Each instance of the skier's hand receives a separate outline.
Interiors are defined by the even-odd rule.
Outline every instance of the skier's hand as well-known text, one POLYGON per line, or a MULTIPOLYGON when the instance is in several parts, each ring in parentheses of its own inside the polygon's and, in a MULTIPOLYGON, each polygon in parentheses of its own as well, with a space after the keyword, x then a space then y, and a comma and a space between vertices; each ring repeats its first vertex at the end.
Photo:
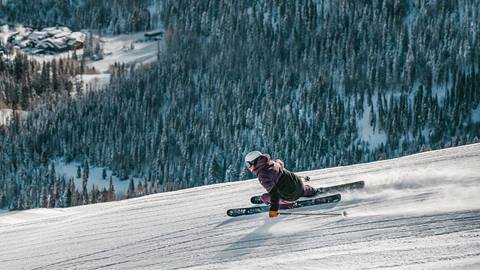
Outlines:
POLYGON ((279 159, 277 159, 274 161, 280 164, 281 164, 282 168, 283 167, 285 166, 283 161, 279 159))
POLYGON ((279 215, 278 211, 269 211, 269 217, 272 218, 277 217, 279 215))

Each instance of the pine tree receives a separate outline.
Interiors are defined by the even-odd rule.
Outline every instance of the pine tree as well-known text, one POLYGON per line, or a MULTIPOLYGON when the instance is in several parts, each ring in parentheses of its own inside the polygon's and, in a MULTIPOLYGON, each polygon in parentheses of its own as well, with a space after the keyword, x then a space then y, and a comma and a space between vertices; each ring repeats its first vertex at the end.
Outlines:
MULTIPOLYGON (((89 163, 111 169, 119 178, 128 180, 132 175, 147 175, 151 182, 149 191, 142 182, 143 193, 153 192, 151 186, 158 183, 160 191, 253 177, 240 167, 245 149, 262 148, 283 158, 292 170, 315 169, 319 167, 384 159, 419 151, 422 145, 432 148, 473 142, 479 126, 470 119, 479 102, 480 96, 476 90, 479 79, 477 37, 468 32, 478 28, 478 16, 475 12, 462 19, 469 29, 459 27, 456 19, 462 10, 478 10, 478 4, 464 3, 440 7, 440 16, 432 16, 429 5, 417 5, 414 11, 398 2, 361 2, 326 5, 315 1, 254 3, 238 1, 231 5, 199 2, 191 3, 166 0, 162 4, 162 20, 165 24, 165 40, 157 57, 160 62, 144 66, 114 65, 107 90, 84 93, 78 70, 86 67, 85 62, 63 59, 41 64, 29 59, 0 60, 0 97, 2 105, 19 109, 44 104, 23 119, 15 115, 6 132, 0 131, 0 144, 9 146, 0 149, 0 172, 8 172, 19 181, 17 186, 8 181, 7 206, 18 206, 21 195, 22 207, 41 206, 42 202, 37 193, 52 194, 55 181, 64 192, 63 184, 44 168, 53 157, 65 156, 67 161, 87 159, 89 163), (361 141, 355 124, 365 109, 369 109, 370 125, 388 138, 387 144, 375 148, 361 141), (75 89, 78 93, 74 99, 64 98, 75 89), (433 92, 441 93, 446 88, 445 98, 436 97, 433 92), (427 138, 419 138, 428 128, 432 131, 427 138), (39 189, 32 188, 31 181, 39 184, 39 189)), ((90 1, 88 10, 81 2, 73 14, 90 14, 90 22, 71 22, 80 25, 96 26, 100 33, 130 31, 144 26, 142 1, 120 5, 113 3, 117 10, 90 1)), ((72 190, 72 203, 82 204, 80 191, 72 190)), ((31 6, 45 7, 56 1, 39 1, 31 6)), ((53 14, 64 9, 53 3, 53 14)))
POLYGON ((63 203, 62 207, 71 207, 72 205, 72 194, 70 186, 69 188, 68 186, 64 192, 63 197, 63 203))
POLYGON ((83 175, 84 173, 84 178, 87 178, 88 180, 89 176, 89 165, 87 160, 84 160, 84 162, 83 166, 84 170, 83 175))
POLYGON ((115 194, 115 190, 114 188, 112 176, 111 175, 109 181, 109 185, 108 192, 107 201, 114 201, 116 199, 115 194))
POLYGON ((84 171, 83 171, 82 190, 82 204, 84 205, 89 204, 90 200, 89 201, 89 196, 87 187, 88 181, 88 164, 85 160, 84 171))
POLYGON ((144 180, 143 185, 143 195, 146 195, 150 194, 148 190, 148 183, 147 178, 145 175, 143 179, 144 180))
POLYGON ((145 195, 145 191, 143 185, 142 186, 142 181, 139 180, 137 184, 137 186, 135 192, 134 192, 137 197, 145 195))
POLYGON ((90 203, 91 202, 93 204, 97 203, 99 198, 98 197, 98 189, 96 185, 94 184, 92 184, 91 199, 90 203))
POLYGON ((1 193, 3 194, 0 194, 0 209, 2 209, 6 207, 7 203, 5 194, 1 193))
POLYGON ((134 198, 136 194, 135 193, 135 187, 134 183, 133 178, 130 178, 130 180, 127 192, 127 199, 130 198, 134 198))

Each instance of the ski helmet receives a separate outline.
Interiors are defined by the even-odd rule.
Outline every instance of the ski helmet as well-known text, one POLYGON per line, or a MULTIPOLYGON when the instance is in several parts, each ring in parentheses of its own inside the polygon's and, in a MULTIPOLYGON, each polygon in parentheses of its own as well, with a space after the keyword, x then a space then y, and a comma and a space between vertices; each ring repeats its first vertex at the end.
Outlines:
POLYGON ((252 151, 248 153, 245 157, 245 163, 252 164, 254 163, 256 159, 262 155, 263 154, 259 151, 252 151))

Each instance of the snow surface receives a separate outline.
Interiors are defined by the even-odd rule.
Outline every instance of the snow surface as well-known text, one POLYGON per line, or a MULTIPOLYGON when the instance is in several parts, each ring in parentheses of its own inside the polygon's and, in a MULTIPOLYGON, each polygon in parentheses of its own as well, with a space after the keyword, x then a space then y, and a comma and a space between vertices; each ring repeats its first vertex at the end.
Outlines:
MULTIPOLYGON (((108 85, 110 81, 110 67, 117 63, 131 64, 131 65, 152 63, 157 60, 157 55, 159 47, 163 47, 163 39, 157 40, 150 40, 145 37, 145 33, 159 31, 163 31, 163 26, 157 22, 159 27, 150 31, 145 31, 128 34, 114 35, 101 37, 101 45, 104 51, 104 58, 97 61, 88 60, 86 63, 88 67, 93 68, 99 73, 95 74, 86 74, 78 75, 78 78, 82 80, 84 85, 84 89, 90 89, 95 90, 100 89, 108 85)), ((60 53, 52 54, 28 54, 30 58, 41 63, 48 61, 57 60, 63 58, 70 58, 73 54, 73 50, 60 53)), ((26 32, 25 27, 18 25, 14 29, 10 29, 7 24, 0 27, 0 40, 5 44, 8 38, 12 35, 18 32, 26 32)), ((79 60, 83 54, 83 48, 75 51, 79 60)), ((151 11, 160 8, 154 3, 151 7, 151 11)), ((2 119, 0 114, 0 126, 2 119)))
MULTIPOLYGON (((158 48, 158 41, 151 41, 145 40, 144 34, 151 31, 144 31, 131 34, 126 34, 111 36, 101 37, 101 44, 105 54, 104 59, 97 61, 87 61, 87 66, 91 67, 95 67, 95 69, 101 73, 108 73, 111 65, 115 64, 115 62, 132 64, 139 63, 148 63, 156 60, 158 48), (133 49, 129 49, 133 42, 133 49)), ((73 54, 73 50, 65 52, 51 55, 30 55, 30 57, 40 62, 49 61, 62 58, 69 57, 73 54)), ((80 57, 83 53, 83 49, 79 49, 76 56, 80 57)))
MULTIPOLYGON (((112 175, 112 172, 113 171, 107 169, 107 177, 104 181, 103 176, 103 168, 99 167, 89 166, 89 176, 87 184, 87 188, 90 192, 93 188, 93 184, 101 190, 104 188, 108 189, 109 185, 109 180, 111 176, 112 176, 112 182, 115 190, 116 196, 122 196, 127 193, 128 187, 130 180, 121 180, 117 177, 112 175)), ((55 160, 54 164, 56 173, 58 176, 62 176, 67 179, 74 178, 75 185, 77 189, 81 189, 83 178, 76 178, 77 174, 78 166, 82 164, 79 162, 66 163, 62 160, 55 160)), ((136 187, 139 181, 142 181, 143 184, 143 179, 139 178, 133 178, 136 187)))
MULTIPOLYGON (((94 89, 98 89, 109 84, 110 76, 110 67, 116 63, 135 64, 144 64, 154 62, 157 58, 158 46, 160 41, 160 46, 163 46, 163 41, 146 40, 144 34, 152 31, 144 31, 131 34, 126 34, 103 37, 101 39, 101 44, 104 50, 104 59, 97 61, 87 61, 87 66, 91 68, 95 68, 100 74, 85 74, 80 77, 84 80, 84 84, 89 84, 94 89)), ((29 55, 34 59, 40 62, 69 57, 73 54, 73 51, 66 52, 52 55, 29 55)), ((83 49, 79 49, 76 53, 79 58, 83 55, 83 49)), ((162 29, 157 29, 155 31, 159 31, 162 29)))
MULTIPOLYGON (((363 113, 361 118, 357 120, 357 129, 360 136, 360 141, 366 142, 370 145, 370 149, 374 149, 387 142, 387 135, 382 131, 378 130, 378 120, 377 123, 377 127, 374 131, 373 125, 372 127, 370 123, 372 116, 370 112, 370 108, 369 108, 366 100, 363 105, 363 113)), ((377 109, 376 99, 374 105, 377 109)))
POLYGON ((14 112, 10 109, 0 109, 0 126, 9 124, 11 120, 12 116, 12 112, 14 112))
POLYGON ((79 80, 83 81, 83 89, 90 89, 87 87, 91 87, 91 89, 100 89, 109 85, 110 81, 110 74, 106 73, 102 73, 104 74, 85 74, 77 75, 79 80))
POLYGON ((476 109, 472 111, 472 121, 475 122, 480 122, 480 105, 478 105, 476 109))
POLYGON ((13 30, 11 31, 8 26, 9 25, 3 25, 1 26, 0 27, 0 41, 2 44, 6 44, 8 39, 14 32, 13 30))
POLYGON ((366 182, 365 190, 343 193, 341 203, 290 210, 294 212, 333 212, 348 211, 349 217, 286 216, 270 219, 264 214, 233 218, 226 216, 226 208, 249 206, 249 196, 263 192, 260 185, 254 180, 213 185, 154 195, 128 200, 63 209, 38 209, 0 214, 0 269, 257 269, 265 267, 273 269, 480 269, 480 143, 466 146, 434 151, 396 159, 357 165, 304 172, 312 177, 311 183, 316 186, 328 185, 362 179, 366 182))
MULTIPOLYGON (((13 110, 9 109, 0 109, 0 126, 6 125, 10 124, 10 122, 13 116, 13 110)), ((26 117, 27 113, 26 111, 17 110, 18 114, 19 112, 20 117, 26 117)))
POLYGON ((89 62, 87 65, 94 68, 98 71, 105 73, 109 72, 110 66, 115 64, 115 62, 133 64, 140 63, 142 64, 152 62, 157 59, 158 41, 141 41, 145 39, 144 34, 147 32, 138 32, 133 34, 125 34, 102 38, 103 42, 103 47, 105 54, 106 54, 102 60, 89 62), (130 47, 133 42, 133 49, 130 47))

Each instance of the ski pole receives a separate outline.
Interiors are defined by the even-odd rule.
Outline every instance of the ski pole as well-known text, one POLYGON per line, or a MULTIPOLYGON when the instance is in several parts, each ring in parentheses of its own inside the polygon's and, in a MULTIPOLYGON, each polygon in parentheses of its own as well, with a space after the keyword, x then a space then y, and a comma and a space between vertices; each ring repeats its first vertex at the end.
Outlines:
POLYGON ((314 216, 347 216, 347 212, 345 211, 341 212, 343 213, 322 213, 308 212, 302 213, 304 212, 292 212, 294 213, 286 212, 282 212, 278 214, 283 215, 297 215, 314 216))

